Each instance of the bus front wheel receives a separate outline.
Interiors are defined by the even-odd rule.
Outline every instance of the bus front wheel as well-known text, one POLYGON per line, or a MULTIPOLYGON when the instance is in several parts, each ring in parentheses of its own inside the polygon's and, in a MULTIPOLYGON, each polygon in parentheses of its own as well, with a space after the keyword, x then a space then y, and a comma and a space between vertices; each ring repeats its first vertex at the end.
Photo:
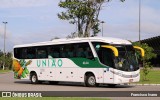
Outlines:
POLYGON ((32 73, 34 74, 31 74, 31 83, 33 84, 37 84, 38 83, 38 79, 36 73, 32 73))
POLYGON ((89 74, 86 76, 85 85, 88 87, 95 87, 99 84, 96 83, 96 79, 94 75, 93 74, 89 74))

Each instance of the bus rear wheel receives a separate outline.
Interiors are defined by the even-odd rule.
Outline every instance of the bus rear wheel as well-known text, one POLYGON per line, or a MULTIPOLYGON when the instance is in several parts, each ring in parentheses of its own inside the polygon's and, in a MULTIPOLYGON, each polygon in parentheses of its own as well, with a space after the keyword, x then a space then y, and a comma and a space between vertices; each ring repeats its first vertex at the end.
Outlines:
POLYGON ((85 85, 88 87, 95 87, 99 84, 96 83, 96 79, 94 75, 93 74, 89 74, 86 76, 85 85))
POLYGON ((31 83, 34 84, 38 84, 39 83, 36 73, 32 73, 34 74, 31 74, 31 83))

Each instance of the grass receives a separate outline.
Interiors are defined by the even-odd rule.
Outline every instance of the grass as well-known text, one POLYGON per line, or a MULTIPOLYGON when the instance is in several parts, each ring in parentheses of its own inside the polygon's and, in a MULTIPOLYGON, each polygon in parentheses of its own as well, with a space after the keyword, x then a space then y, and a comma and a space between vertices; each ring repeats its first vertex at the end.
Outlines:
POLYGON ((10 72, 12 70, 4 70, 0 69, 0 74, 3 73, 10 72))
POLYGON ((7 100, 38 100, 36 99, 41 100, 109 100, 111 99, 105 98, 88 98, 80 97, 82 98, 78 97, 80 98, 76 97, 43 97, 41 98, 0 98, 0 100, 4 99, 7 100))
POLYGON ((144 84, 160 84, 160 70, 151 70, 148 75, 147 78, 150 80, 144 81, 143 80, 143 73, 141 69, 140 76, 140 82, 137 83, 144 84))

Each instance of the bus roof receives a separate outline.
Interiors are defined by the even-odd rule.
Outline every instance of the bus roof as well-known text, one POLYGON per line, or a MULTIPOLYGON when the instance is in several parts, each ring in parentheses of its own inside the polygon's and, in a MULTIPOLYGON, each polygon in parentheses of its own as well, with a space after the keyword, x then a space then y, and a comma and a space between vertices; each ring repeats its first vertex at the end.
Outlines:
POLYGON ((50 45, 57 44, 61 44, 74 43, 87 42, 91 41, 92 42, 103 42, 111 44, 119 44, 128 45, 132 43, 127 40, 117 38, 107 37, 89 37, 87 38, 79 38, 67 39, 63 38, 65 39, 55 39, 51 41, 40 42, 28 44, 16 45, 15 44, 14 48, 19 47, 24 47, 37 46, 50 45))

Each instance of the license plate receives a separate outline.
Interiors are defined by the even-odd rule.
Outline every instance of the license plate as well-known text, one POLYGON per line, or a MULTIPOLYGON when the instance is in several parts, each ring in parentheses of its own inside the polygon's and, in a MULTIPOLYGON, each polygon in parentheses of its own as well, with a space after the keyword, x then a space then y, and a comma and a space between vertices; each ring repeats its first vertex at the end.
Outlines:
POLYGON ((129 79, 130 84, 132 81, 133 83, 133 79, 129 79))

